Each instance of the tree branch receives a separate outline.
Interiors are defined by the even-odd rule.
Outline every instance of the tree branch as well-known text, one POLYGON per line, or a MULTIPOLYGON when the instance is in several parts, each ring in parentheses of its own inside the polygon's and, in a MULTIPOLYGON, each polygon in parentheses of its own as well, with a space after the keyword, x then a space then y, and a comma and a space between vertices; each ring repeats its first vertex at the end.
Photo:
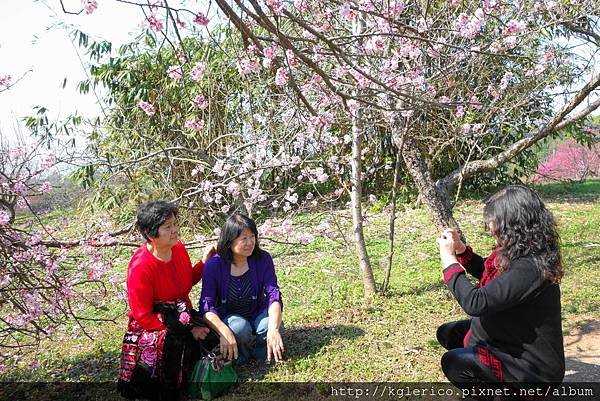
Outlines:
POLYGON ((492 170, 509 161, 520 153, 525 149, 533 145, 540 140, 573 123, 585 117, 600 106, 600 99, 596 100, 583 110, 574 115, 571 119, 564 120, 569 113, 585 100, 587 96, 600 86, 600 74, 596 74, 587 84, 583 86, 573 98, 563 106, 561 110, 546 124, 536 131, 533 131, 520 140, 514 143, 508 148, 489 159, 472 161, 465 164, 438 181, 436 185, 439 189, 450 192, 455 188, 459 180, 468 178, 479 172, 488 171, 492 170))

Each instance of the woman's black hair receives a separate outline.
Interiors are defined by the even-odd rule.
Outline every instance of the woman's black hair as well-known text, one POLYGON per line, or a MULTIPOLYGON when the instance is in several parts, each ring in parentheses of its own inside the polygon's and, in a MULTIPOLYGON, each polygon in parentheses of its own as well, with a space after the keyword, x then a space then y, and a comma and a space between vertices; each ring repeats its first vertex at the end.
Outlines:
POLYGON ((172 216, 178 217, 178 209, 176 205, 167 201, 160 200, 147 202, 139 206, 137 210, 137 216, 136 227, 142 236, 147 240, 159 237, 158 229, 164 222, 172 216))
POLYGON ((560 253, 559 236, 553 215, 545 206, 538 194, 534 190, 522 185, 510 185, 494 193, 485 201, 484 212, 484 220, 487 228, 492 222, 492 234, 496 237, 497 243, 496 249, 499 266, 504 270, 508 268, 510 261, 526 256, 532 257, 537 267, 550 282, 559 283, 564 273, 560 253))
POLYGON ((253 251, 251 257, 258 257, 262 252, 259 246, 258 235, 256 224, 253 220, 243 214, 235 213, 228 218, 222 227, 221 230, 217 246, 217 252, 224 260, 231 263, 233 260, 233 253, 231 249, 232 242, 238 237, 239 237, 243 230, 247 228, 253 233, 256 239, 255 246, 253 251))

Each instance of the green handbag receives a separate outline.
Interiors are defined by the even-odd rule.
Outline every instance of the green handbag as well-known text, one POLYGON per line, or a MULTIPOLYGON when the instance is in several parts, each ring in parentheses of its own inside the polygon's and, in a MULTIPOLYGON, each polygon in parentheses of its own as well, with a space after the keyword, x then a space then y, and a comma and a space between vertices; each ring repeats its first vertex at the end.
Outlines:
POLYGON ((208 401, 218 397, 228 392, 238 381, 238 375, 234 369, 231 361, 226 362, 221 354, 217 351, 213 350, 212 352, 207 352, 207 355, 197 361, 190 378, 188 389, 188 394, 190 398, 196 399, 201 398, 208 401))

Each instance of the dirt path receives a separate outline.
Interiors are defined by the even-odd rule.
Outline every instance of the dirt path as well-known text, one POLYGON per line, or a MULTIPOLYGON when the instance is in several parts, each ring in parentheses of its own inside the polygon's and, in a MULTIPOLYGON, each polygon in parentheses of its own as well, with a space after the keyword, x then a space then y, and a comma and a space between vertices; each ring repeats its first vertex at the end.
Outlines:
POLYGON ((574 382, 600 382, 600 320, 596 318, 587 318, 579 321, 571 326, 570 334, 564 338, 566 365, 565 381, 574 382))

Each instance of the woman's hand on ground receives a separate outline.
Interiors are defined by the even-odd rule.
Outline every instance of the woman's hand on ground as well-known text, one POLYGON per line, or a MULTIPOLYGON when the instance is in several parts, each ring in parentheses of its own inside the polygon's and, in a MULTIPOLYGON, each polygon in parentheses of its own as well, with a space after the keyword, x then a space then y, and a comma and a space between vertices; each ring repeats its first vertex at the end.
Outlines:
POLYGON ((200 341, 200 340, 204 340, 208 334, 210 330, 208 327, 200 326, 195 326, 191 329, 191 333, 195 340, 200 341))
POLYGON ((226 360, 233 360, 238 358, 238 348, 236 340, 234 334, 227 327, 227 331, 220 336, 220 351, 223 356, 226 360))
POLYGON ((284 347, 281 335, 278 329, 269 329, 267 332, 267 338, 266 336, 267 344, 267 359, 270 363, 272 355, 276 363, 283 360, 284 347))

